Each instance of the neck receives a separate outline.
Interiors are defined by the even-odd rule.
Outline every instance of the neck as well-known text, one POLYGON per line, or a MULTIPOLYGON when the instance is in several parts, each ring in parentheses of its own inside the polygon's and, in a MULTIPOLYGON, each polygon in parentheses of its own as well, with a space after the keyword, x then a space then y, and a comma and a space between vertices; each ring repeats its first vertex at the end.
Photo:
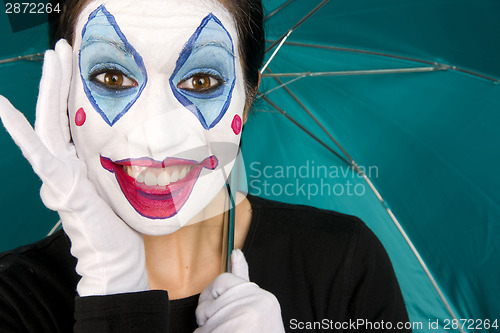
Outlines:
MULTIPOLYGON (((161 236, 143 236, 146 254, 146 266, 151 289, 161 289, 169 291, 169 299, 177 299, 187 297, 199 293, 219 275, 223 272, 225 248, 227 237, 225 233, 224 213, 214 215, 214 209, 222 213, 226 200, 226 190, 220 192, 207 208, 193 220, 199 222, 187 225, 172 234, 161 236)), ((237 200, 235 219, 235 248, 242 248, 250 223, 251 217, 250 204, 246 198, 240 196, 237 200)))

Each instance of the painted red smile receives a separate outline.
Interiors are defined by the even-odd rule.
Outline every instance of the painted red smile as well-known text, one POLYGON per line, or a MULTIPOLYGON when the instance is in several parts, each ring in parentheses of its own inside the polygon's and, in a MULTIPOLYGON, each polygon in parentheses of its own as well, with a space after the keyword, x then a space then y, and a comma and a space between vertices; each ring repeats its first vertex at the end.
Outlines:
POLYGON ((106 157, 100 156, 101 165, 107 170, 114 173, 121 189, 127 199, 137 212, 143 216, 153 219, 162 219, 174 216, 183 206, 189 197, 194 186, 203 168, 214 170, 218 164, 217 158, 213 155, 200 162, 177 158, 168 158, 161 162, 156 161, 149 158, 129 159, 114 162, 106 157))

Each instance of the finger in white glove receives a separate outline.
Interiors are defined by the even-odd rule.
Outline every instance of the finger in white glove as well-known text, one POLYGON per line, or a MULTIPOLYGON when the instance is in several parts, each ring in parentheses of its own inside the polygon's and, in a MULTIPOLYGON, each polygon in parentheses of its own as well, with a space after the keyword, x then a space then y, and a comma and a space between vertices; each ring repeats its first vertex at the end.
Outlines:
POLYGON ((280 306, 275 296, 269 292, 262 289, 254 283, 248 281, 248 265, 241 250, 234 250, 231 256, 232 269, 230 273, 221 274, 201 293, 198 306, 196 310, 196 316, 199 327, 194 333, 206 333, 210 332, 223 333, 245 332, 274 333, 284 332, 280 306))
POLYGON ((67 105, 72 72, 72 47, 64 40, 60 40, 55 47, 55 51, 47 51, 45 55, 43 72, 40 84, 40 91, 36 108, 36 118, 35 129, 36 133, 40 139, 51 152, 55 155, 59 154, 64 151, 74 154, 70 142, 70 134, 67 109, 67 105), (55 99, 59 98, 58 106, 60 110, 51 110, 52 107, 56 107, 55 99))

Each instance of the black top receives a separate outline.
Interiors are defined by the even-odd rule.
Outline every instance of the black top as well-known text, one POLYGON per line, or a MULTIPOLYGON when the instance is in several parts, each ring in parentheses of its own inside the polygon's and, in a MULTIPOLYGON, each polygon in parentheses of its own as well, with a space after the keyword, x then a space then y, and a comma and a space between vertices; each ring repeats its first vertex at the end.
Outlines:
MULTIPOLYGON (((366 225, 355 217, 305 206, 290 205, 249 196, 252 208, 252 220, 243 251, 249 264, 250 280, 274 294, 280 302, 285 329, 290 332, 313 332, 343 327, 345 332, 369 331, 370 324, 379 333, 382 321, 388 329, 387 321, 392 323, 392 331, 405 331, 395 329, 399 322, 407 322, 408 318, 399 287, 389 259, 381 243, 366 225), (356 327, 352 324, 358 319, 365 319, 368 325, 356 327)), ((199 295, 169 302, 166 291, 152 291, 104 296, 76 297, 76 285, 79 278, 75 271, 76 259, 70 255, 70 240, 60 231, 39 242, 0 255, 0 332, 71 332, 74 326, 75 332, 192 332, 197 327, 194 313, 199 295)))

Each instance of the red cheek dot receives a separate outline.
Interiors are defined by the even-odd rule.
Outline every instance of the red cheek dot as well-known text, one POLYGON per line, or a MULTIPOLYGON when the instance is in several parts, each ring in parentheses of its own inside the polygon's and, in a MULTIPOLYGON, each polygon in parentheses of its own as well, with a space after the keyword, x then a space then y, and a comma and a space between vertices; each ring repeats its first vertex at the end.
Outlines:
POLYGON ((241 132, 242 125, 242 121, 239 115, 235 115, 232 122, 231 127, 234 133, 237 135, 241 132))
POLYGON ((75 123, 77 126, 81 126, 85 123, 86 119, 86 114, 82 107, 76 112, 75 119, 75 123))

